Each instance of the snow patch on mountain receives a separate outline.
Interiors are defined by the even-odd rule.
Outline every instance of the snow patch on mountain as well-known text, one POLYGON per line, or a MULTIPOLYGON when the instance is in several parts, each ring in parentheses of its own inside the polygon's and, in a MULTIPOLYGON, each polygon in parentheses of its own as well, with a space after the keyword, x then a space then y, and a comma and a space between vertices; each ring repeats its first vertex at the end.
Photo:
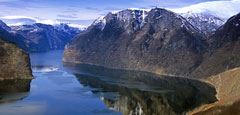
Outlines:
POLYGON ((171 9, 170 10, 177 13, 190 13, 188 12, 195 13, 204 13, 211 14, 218 17, 225 19, 227 19, 236 14, 240 12, 240 0, 231 0, 227 1, 217 1, 205 2, 188 6, 186 7, 181 8, 171 9))
POLYGON ((55 29, 59 31, 62 31, 66 33, 76 32, 80 32, 78 28, 74 28, 69 26, 68 24, 60 23, 62 24, 55 25, 54 28, 55 29))
POLYGON ((182 13, 179 15, 181 15, 189 22, 194 26, 200 30, 200 31, 206 35, 208 35, 215 31, 226 22, 226 20, 216 16, 206 13, 195 13, 190 12, 186 13, 182 13))
POLYGON ((148 12, 152 9, 145 9, 133 8, 129 8, 127 9, 122 11, 116 12, 117 11, 113 12, 112 12, 115 16, 116 14, 117 19, 123 21, 125 24, 126 22, 128 27, 129 25, 130 24, 132 25, 134 30, 137 30, 141 28, 145 25, 146 21, 145 23, 145 19, 148 15, 148 12))

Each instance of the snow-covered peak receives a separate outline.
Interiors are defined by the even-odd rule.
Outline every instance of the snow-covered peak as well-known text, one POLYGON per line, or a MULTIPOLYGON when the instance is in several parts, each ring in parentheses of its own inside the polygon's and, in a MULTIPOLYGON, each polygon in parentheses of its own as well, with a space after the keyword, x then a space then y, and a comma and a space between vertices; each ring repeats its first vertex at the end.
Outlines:
POLYGON ((78 26, 80 25, 75 25, 71 26, 68 24, 62 23, 60 24, 54 25, 53 27, 58 30, 61 31, 70 33, 74 31, 74 32, 76 31, 79 32, 77 31, 82 31, 86 29, 82 27, 83 28, 79 28, 78 26), (76 27, 72 27, 75 26, 76 26, 76 27))
POLYGON ((194 26, 200 30, 200 31, 206 35, 208 35, 215 31, 227 21, 219 17, 212 15, 208 13, 198 13, 188 12, 187 13, 183 13, 179 14, 181 15, 189 22, 194 26))
POLYGON ((205 2, 189 6, 181 8, 173 9, 169 9, 172 11, 178 13, 189 13, 187 12, 196 13, 204 13, 209 14, 225 19, 227 19, 236 14, 240 12, 240 0, 230 0, 228 1, 217 1, 205 2))
POLYGON ((223 25, 227 20, 220 17, 215 16, 211 14, 205 13, 195 13, 190 12, 186 13, 179 14, 181 15, 187 19, 195 18, 199 18, 197 19, 203 22, 213 23, 219 26, 223 25))
POLYGON ((109 15, 99 17, 99 18, 94 21, 92 25, 97 27, 101 29, 102 30, 104 29, 108 21, 112 19, 116 19, 122 23, 121 26, 124 26, 126 28, 132 25, 134 30, 138 30, 140 28, 144 26, 145 22, 145 18, 147 17, 148 13, 151 9, 145 9, 133 8, 129 8, 124 10, 118 11, 113 11, 108 14, 109 15))
POLYGON ((97 25, 102 31, 105 27, 106 23, 106 18, 103 16, 101 16, 93 22, 93 25, 97 25))

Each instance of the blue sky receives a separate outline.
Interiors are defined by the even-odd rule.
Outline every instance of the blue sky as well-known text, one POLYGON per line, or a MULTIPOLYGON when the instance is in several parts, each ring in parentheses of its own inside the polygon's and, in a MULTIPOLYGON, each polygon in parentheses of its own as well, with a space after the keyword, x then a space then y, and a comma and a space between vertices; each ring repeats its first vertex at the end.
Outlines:
POLYGON ((187 6, 198 3, 210 1, 214 1, 212 0, 0 0, 0 17, 9 16, 22 16, 31 17, 42 20, 60 20, 67 21, 69 20, 73 22, 86 23, 90 23, 87 21, 91 21, 95 19, 100 16, 104 15, 111 11, 124 9, 127 8, 149 8, 157 6, 159 7, 170 8, 177 8, 187 6))

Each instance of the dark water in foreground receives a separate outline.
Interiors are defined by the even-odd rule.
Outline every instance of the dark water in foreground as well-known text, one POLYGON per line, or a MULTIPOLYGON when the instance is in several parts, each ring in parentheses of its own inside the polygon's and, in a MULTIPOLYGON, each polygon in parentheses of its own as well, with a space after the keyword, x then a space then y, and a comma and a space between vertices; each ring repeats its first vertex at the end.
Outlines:
MULTIPOLYGON (((61 61, 62 55, 62 51, 52 51, 47 53, 31 54, 31 60, 34 78, 30 84, 23 82, 27 86, 20 87, 27 91, 30 87, 30 92, 20 93, 6 93, 4 94, 0 92, 0 115, 81 115, 129 115, 137 115, 182 114, 191 109, 204 103, 214 102, 216 100, 215 95, 216 94, 215 89, 207 84, 198 81, 186 79, 162 76, 158 76, 154 74, 144 72, 128 71, 107 69, 100 67, 85 65, 77 65, 67 64, 63 67, 61 61)), ((0 82, 1 89, 8 88, 6 89, 13 88, 12 84, 19 83, 19 81, 9 81, 5 82, 0 82)))

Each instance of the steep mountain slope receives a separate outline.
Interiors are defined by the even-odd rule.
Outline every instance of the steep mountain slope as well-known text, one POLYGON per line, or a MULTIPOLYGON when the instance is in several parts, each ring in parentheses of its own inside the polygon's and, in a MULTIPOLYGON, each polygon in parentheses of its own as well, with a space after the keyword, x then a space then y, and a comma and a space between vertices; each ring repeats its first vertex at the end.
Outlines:
POLYGON ((231 18, 220 28, 215 32, 215 34, 209 37, 210 41, 210 47, 209 52, 205 54, 204 59, 202 63, 193 73, 194 76, 205 77, 203 76, 208 77, 208 76, 217 74, 233 68, 238 67, 240 66, 240 18, 240 14, 237 14, 231 18))
POLYGON ((0 30, 0 80, 21 79, 32 79, 32 75, 30 65, 30 60, 28 54, 27 54, 22 50, 13 44, 9 42, 5 41, 6 40, 11 39, 9 38, 13 36, 5 30, 1 29, 0 30))
POLYGON ((205 50, 207 46, 198 30, 185 19, 183 17, 165 9, 155 8, 148 12, 141 10, 130 10, 132 9, 125 10, 115 13, 110 13, 106 16, 94 22, 87 30, 88 31, 82 33, 67 46, 64 55, 64 62, 80 63, 84 63, 98 65, 113 68, 130 69, 148 71, 161 74, 176 75, 180 76, 183 75, 188 75, 189 71, 194 70, 202 62, 202 54, 205 50))
POLYGON ((189 12, 185 13, 181 13, 182 16, 188 20, 191 24, 197 28, 204 34, 207 36, 211 35, 214 32, 221 26, 225 23, 225 20, 221 18, 208 13, 198 13, 189 12))
POLYGON ((10 31, 12 29, 10 27, 6 25, 3 21, 0 20, 0 28, 5 30, 10 31))
POLYGON ((25 42, 27 48, 25 49, 29 52, 41 52, 46 51, 59 49, 63 49, 66 43, 68 43, 74 36, 80 32, 80 30, 67 26, 69 25, 63 24, 56 26, 54 26, 37 23, 36 24, 30 25, 15 26, 11 27, 11 32, 13 33, 17 33, 21 35, 25 38, 24 40, 24 44, 25 42))

